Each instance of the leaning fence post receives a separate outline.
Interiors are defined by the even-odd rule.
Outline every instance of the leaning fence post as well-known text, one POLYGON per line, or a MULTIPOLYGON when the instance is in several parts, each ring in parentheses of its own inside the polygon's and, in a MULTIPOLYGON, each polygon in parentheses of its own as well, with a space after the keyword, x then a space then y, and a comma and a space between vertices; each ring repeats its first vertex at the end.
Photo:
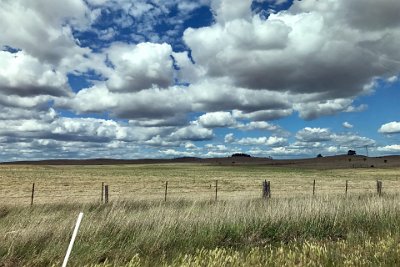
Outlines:
POLYGON ((105 196, 105 203, 108 203, 109 201, 109 187, 110 186, 106 185, 104 187, 105 192, 104 190, 105 196))
POLYGON ((81 211, 78 216, 77 222, 76 222, 74 230, 68 247, 65 257, 63 262, 62 267, 66 267, 75 241, 79 228, 80 225, 83 217, 83 213, 81 211))
POLYGON ((167 201, 167 197, 168 185, 168 181, 166 181, 165 186, 165 192, 164 201, 166 202, 167 201))
POLYGON ((33 183, 32 186, 31 201, 31 207, 33 205, 34 201, 34 197, 35 187, 35 183, 33 183))
POLYGON ((315 196, 315 192, 316 182, 314 178, 313 183, 313 196, 315 196))
POLYGON ((348 191, 348 180, 346 180, 345 190, 345 194, 347 197, 348 191))
POLYGON ((216 180, 215 183, 215 201, 217 201, 218 197, 218 180, 216 180))

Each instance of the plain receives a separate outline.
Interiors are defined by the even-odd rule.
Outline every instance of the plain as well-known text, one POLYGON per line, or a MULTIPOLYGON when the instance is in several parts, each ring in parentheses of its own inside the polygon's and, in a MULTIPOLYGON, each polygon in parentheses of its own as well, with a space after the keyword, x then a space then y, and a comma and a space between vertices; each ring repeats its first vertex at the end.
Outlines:
POLYGON ((77 214, 82 210, 85 214, 71 258, 70 266, 190 266, 339 265, 394 265, 400 262, 400 197, 397 193, 400 187, 399 168, 391 168, 327 169, 329 170, 265 166, 260 165, 222 166, 199 164, 150 164, 144 165, 63 166, 0 165, 0 190, 2 201, 0 205, 0 266, 57 266, 62 262, 77 214), (272 199, 261 199, 261 183, 265 180, 271 181, 272 199), (101 188, 102 182, 110 186, 110 202, 106 204, 101 203, 101 188), (380 198, 376 193, 376 179, 383 181, 383 194, 380 198), (32 182, 36 184, 34 203, 30 206, 32 182), (167 202, 165 200, 165 184, 168 180, 167 202), (218 180, 217 202, 215 198, 216 180, 218 180), (315 196, 312 188, 314 179, 316 183, 315 196), (347 196, 345 190, 346 179, 348 183, 347 196))

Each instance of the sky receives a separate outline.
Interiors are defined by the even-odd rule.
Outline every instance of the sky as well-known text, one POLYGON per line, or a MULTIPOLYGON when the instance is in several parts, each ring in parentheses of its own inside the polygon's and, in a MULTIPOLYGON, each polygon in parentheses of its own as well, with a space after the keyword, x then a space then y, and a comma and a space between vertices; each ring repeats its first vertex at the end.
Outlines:
POLYGON ((64 0, 0 0, 0 161, 31 160, 66 158, 117 158, 121 159, 195 157, 223 157, 240 152, 259 157, 298 158, 344 154, 351 149, 370 156, 400 154, 400 15, 400 1, 396 0, 197 0, 64 0))

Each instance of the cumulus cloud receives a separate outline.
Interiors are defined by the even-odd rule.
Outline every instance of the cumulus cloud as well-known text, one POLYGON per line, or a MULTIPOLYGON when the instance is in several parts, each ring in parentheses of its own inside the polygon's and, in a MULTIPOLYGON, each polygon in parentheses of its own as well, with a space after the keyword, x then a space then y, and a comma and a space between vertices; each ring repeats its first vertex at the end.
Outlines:
POLYGON ((2 70, 0 73, 0 93, 6 95, 29 96, 47 95, 56 96, 64 96, 71 95, 72 93, 68 85, 66 77, 59 72, 54 70, 51 65, 41 63, 38 59, 31 56, 22 51, 12 53, 5 51, 0 51, 0 69, 2 70))
POLYGON ((185 88, 177 87, 172 87, 165 89, 154 88, 132 93, 120 93, 110 92, 106 86, 102 85, 97 85, 80 91, 72 98, 57 99, 55 103, 56 107, 72 109, 80 113, 102 113, 106 110, 110 111, 112 115, 119 118, 132 119, 151 119, 159 120, 160 124, 164 121, 186 113, 192 110, 191 106, 192 104, 188 96, 185 88))
POLYGON ((313 128, 307 127, 297 132, 296 137, 299 141, 306 142, 319 142, 328 141, 332 140, 332 134, 330 130, 326 128, 313 128))
MULTIPOLYGON (((400 65, 388 57, 392 50, 379 40, 389 35, 395 40, 400 38, 399 32, 388 26, 390 20, 395 24, 397 19, 391 17, 384 23, 379 19, 370 21, 364 13, 350 14, 343 16, 343 10, 350 11, 348 1, 328 1, 323 3, 312 0, 307 1, 295 1, 289 12, 280 12, 270 15, 266 21, 256 16, 249 15, 249 1, 241 1, 240 8, 231 12, 227 5, 228 1, 214 1, 213 6, 216 13, 217 23, 207 27, 185 30, 184 40, 191 49, 196 65, 201 67, 207 77, 222 78, 225 83, 237 88, 243 88, 272 91, 291 96, 291 105, 300 113, 300 117, 306 119, 314 119, 321 116, 331 115, 341 112, 352 112, 364 110, 365 106, 353 107, 352 102, 354 98, 369 91, 368 85, 378 76, 391 77, 399 72, 400 65), (363 28, 353 21, 358 16, 368 20, 367 27, 363 28), (388 32, 389 27, 393 32, 388 32)), ((392 0, 386 0, 385 3, 367 1, 362 9, 375 10, 378 17, 383 14, 384 7, 395 6, 392 0)), ((356 1, 357 5, 361 5, 361 1, 356 1)))
POLYGON ((389 145, 381 147, 378 147, 377 150, 380 151, 388 153, 399 153, 400 151, 400 145, 396 144, 392 145, 389 145))
POLYGON ((242 145, 264 145, 274 147, 279 147, 283 146, 287 144, 287 139, 285 138, 273 136, 269 136, 271 137, 262 137, 254 138, 248 137, 237 140, 236 143, 242 145))
MULTIPOLYGON (((362 112, 368 107, 364 104, 355 105, 357 96, 373 92, 381 81, 395 83, 400 71, 400 56, 399 3, 395 0, 331 0, 323 1, 311 0, 295 1, 289 10, 281 12, 271 11, 267 19, 252 11, 252 0, 152 1, 74 0, 61 4, 40 0, 36 1, 4 0, 0 8, 0 23, 4 29, 0 37, 0 141, 3 155, 15 155, 18 150, 38 155, 41 147, 61 151, 65 147, 66 155, 85 156, 87 151, 78 152, 77 149, 92 148, 99 153, 110 153, 111 148, 126 156, 125 148, 132 148, 131 156, 140 155, 140 145, 154 149, 158 147, 180 147, 176 150, 170 148, 151 155, 170 155, 184 153, 179 149, 187 149, 196 154, 216 155, 246 146, 270 146, 263 153, 274 155, 304 155, 317 149, 336 154, 335 146, 354 147, 376 144, 375 140, 349 133, 333 133, 331 129, 306 127, 295 134, 295 143, 290 143, 278 125, 269 122, 298 113, 301 119, 310 120, 343 112, 362 112), (214 139, 213 128, 219 127, 248 131, 261 130, 272 131, 274 136, 246 137, 235 138, 234 133, 225 134, 225 145, 209 144, 202 149, 191 142, 214 139), (193 11, 204 5, 210 5, 215 19, 209 26, 183 30, 193 11), (68 82, 68 73, 84 79, 88 85, 72 91, 68 82), (99 116, 107 119, 59 117, 58 109, 67 109, 76 115, 99 116), (108 17, 112 22, 111 26, 103 22, 108 17), (95 42, 86 36, 98 36, 95 42), (191 122, 193 114, 202 114, 191 122), (130 44, 121 43, 129 38, 130 44), (179 37, 184 30, 183 41, 179 37), (129 37, 122 35, 130 31, 129 37)), ((391 122, 381 126, 378 131, 383 134, 400 133, 400 122, 391 122)), ((274 6, 282 4, 286 0, 266 0, 274 6)), ((345 122, 342 127, 352 128, 351 123, 345 122)))
POLYGON ((352 129, 354 126, 348 122, 347 121, 343 123, 342 126, 347 129, 352 129))
POLYGON ((167 44, 141 43, 137 45, 118 44, 114 45, 108 49, 108 57, 114 67, 114 71, 107 82, 107 86, 111 91, 120 92, 133 92, 154 87, 165 88, 173 84, 173 63, 171 58, 172 50, 171 46, 167 44))
POLYGON ((205 128, 204 128, 200 125, 194 123, 190 125, 179 129, 171 134, 170 137, 172 140, 187 141, 198 141, 211 140, 214 136, 213 131, 209 129, 205 128))
POLYGON ((0 44, 21 49, 36 58, 42 61, 57 65, 65 58, 70 58, 90 52, 88 49, 82 48, 78 45, 72 34, 72 28, 82 29, 88 27, 91 21, 89 16, 90 12, 83 0, 79 0, 67 1, 61 5, 57 2, 43 0, 33 1, 11 0, 6 0, 2 2, 0 10, 0 23, 3 29, 0 39, 0 44))
POLYGON ((328 142, 335 144, 335 145, 350 148, 354 148, 367 146, 371 146, 375 145, 375 141, 372 139, 354 134, 350 133, 333 133, 327 128, 315 128, 307 127, 297 132, 296 138, 299 142, 300 146, 322 146, 321 142, 327 143, 328 142))
POLYGON ((214 11, 217 21, 221 23, 228 22, 235 19, 239 18, 241 19, 245 18, 250 19, 251 15, 250 7, 251 7, 252 0, 213 0, 211 3, 212 8, 214 11))
POLYGON ((198 122, 203 126, 207 128, 225 127, 229 127, 234 125, 236 124, 236 120, 235 120, 230 112, 210 112, 212 113, 207 113, 203 115, 202 115, 198 118, 198 122))
POLYGON ((357 148, 367 146, 373 146, 376 144, 375 140, 371 139, 371 138, 360 136, 353 134, 333 134, 332 136, 332 140, 338 145, 349 148, 357 148))
POLYGON ((227 143, 231 143, 235 141, 235 138, 233 133, 228 133, 230 134, 226 134, 224 138, 224 142, 227 143))
POLYGON ((281 129, 276 125, 272 124, 265 121, 252 121, 246 124, 238 124, 236 127, 241 130, 248 130, 246 131, 255 130, 262 130, 275 131, 279 129, 281 129))
POLYGON ((379 129, 378 132, 384 134, 395 134, 400 133, 400 122, 398 122, 394 121, 394 122, 387 123, 382 125, 379 129))

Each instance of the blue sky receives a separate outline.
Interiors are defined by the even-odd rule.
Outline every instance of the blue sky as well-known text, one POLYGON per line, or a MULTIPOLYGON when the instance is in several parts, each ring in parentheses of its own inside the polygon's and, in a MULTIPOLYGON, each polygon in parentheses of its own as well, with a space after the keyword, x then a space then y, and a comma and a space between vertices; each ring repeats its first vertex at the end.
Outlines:
POLYGON ((396 0, 329 0, 325 1, 253 0, 151 0, 70 0, 60 3, 48 0, 3 0, 0 8, 0 161, 59 158, 171 158, 184 156, 223 157, 240 151, 261 157, 295 158, 336 155, 353 148, 360 154, 366 154, 366 146, 370 156, 400 154, 400 110, 399 106, 400 40, 400 3, 396 0))

